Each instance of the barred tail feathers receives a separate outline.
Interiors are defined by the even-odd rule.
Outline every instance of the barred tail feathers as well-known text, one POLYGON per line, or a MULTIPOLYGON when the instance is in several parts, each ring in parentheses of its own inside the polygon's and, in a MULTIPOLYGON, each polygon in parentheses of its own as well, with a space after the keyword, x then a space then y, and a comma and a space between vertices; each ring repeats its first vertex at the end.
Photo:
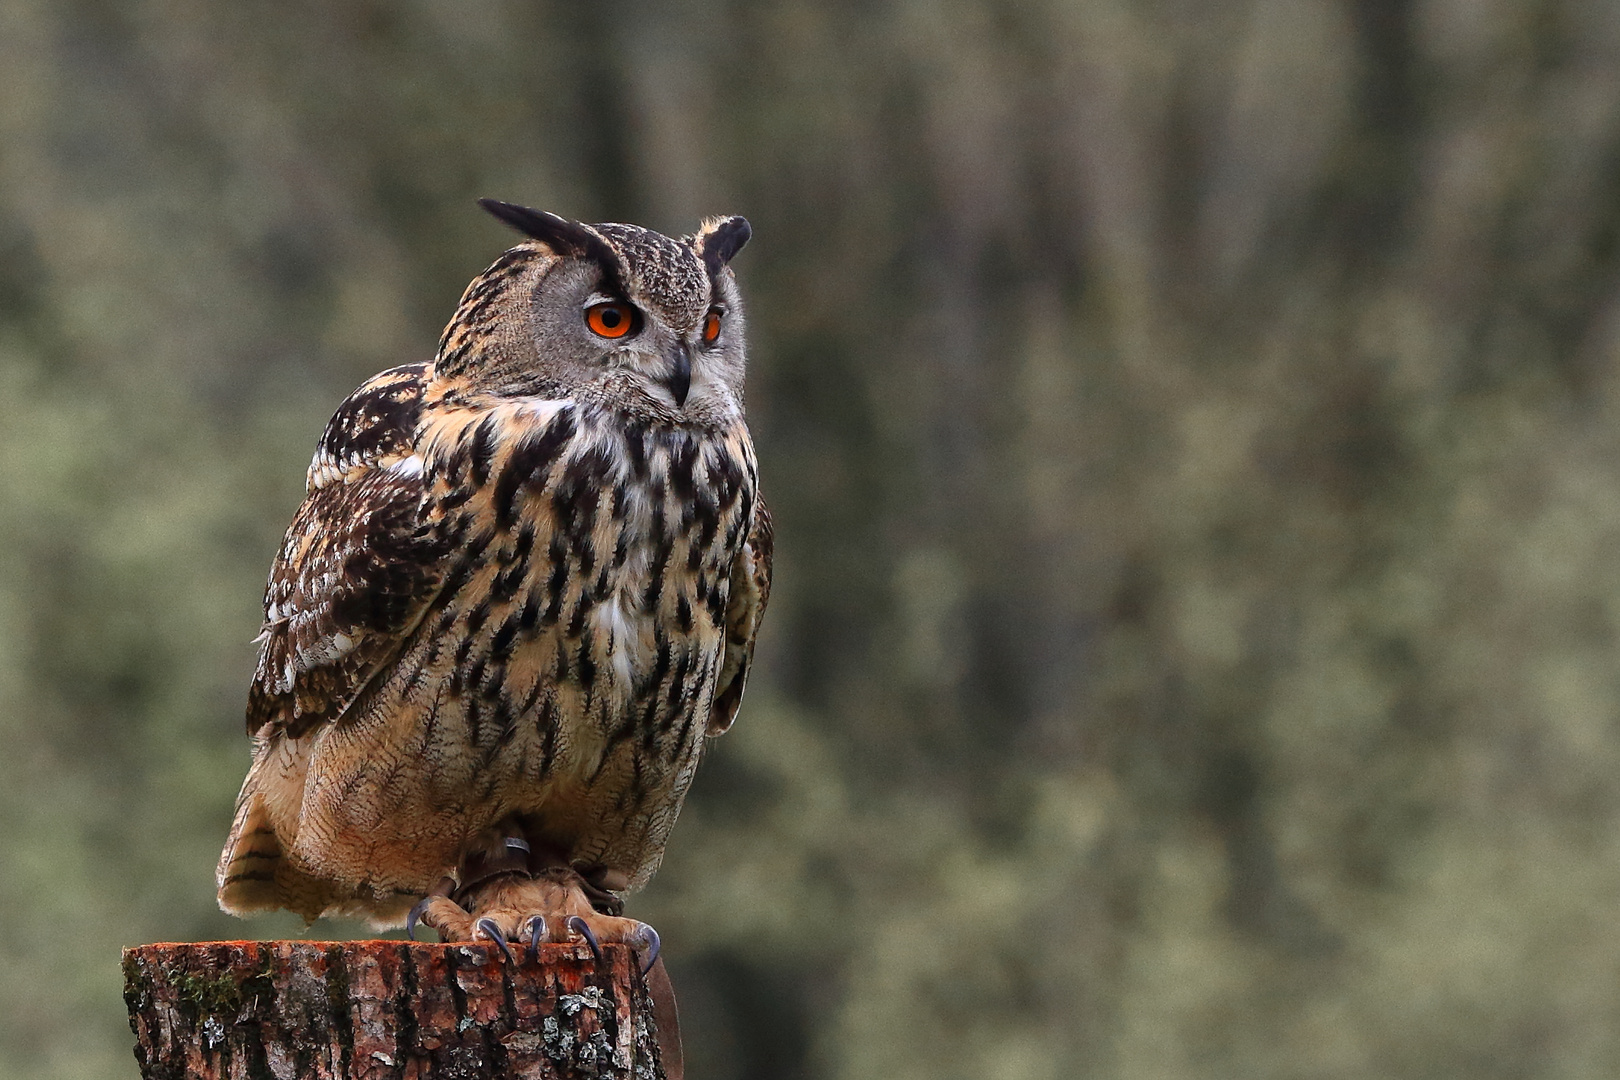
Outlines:
POLYGON ((250 774, 239 799, 231 830, 216 871, 219 904, 224 911, 238 916, 283 907, 283 900, 276 876, 284 861, 282 845, 270 821, 265 802, 254 788, 258 771, 256 767, 250 774))
POLYGON ((286 907, 312 922, 337 900, 333 885, 306 874, 287 859, 287 851, 296 841, 310 740, 273 736, 255 745, 254 760, 239 795, 232 827, 216 871, 219 905, 228 913, 242 916, 286 907))

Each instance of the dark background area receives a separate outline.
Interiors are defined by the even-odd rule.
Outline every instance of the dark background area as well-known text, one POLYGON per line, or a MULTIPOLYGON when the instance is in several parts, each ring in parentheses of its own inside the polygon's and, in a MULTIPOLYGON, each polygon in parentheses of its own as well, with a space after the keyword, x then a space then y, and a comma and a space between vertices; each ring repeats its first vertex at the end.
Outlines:
POLYGON ((240 725, 264 578, 325 418, 371 372, 428 356, 464 285, 514 239, 472 203, 481 195, 682 234, 711 212, 747 214, 756 236, 736 265, 751 308, 750 414, 778 532, 777 582, 749 695, 735 730, 712 746, 659 876, 630 909, 662 930, 682 1001, 693 1078, 1608 1078, 1620 1053, 1620 49, 1620 6, 1601 0, 1006 0, 524 3, 0 0, 0 1026, 0 1077, 133 1077, 117 950, 142 941, 301 934, 295 917, 238 923, 215 910, 211 873, 249 753, 240 725))

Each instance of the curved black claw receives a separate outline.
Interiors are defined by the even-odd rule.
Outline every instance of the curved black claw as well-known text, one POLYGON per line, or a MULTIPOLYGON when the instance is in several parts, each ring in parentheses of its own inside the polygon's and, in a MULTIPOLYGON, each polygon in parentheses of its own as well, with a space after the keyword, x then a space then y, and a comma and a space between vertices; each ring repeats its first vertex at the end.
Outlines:
POLYGON ((409 940, 416 941, 414 929, 434 897, 430 895, 421 899, 413 906, 408 914, 405 928, 409 940))
POLYGON ((450 897, 455 885, 454 879, 447 876, 442 878, 425 896, 414 905, 407 916, 406 929, 408 938, 415 942, 414 927, 420 920, 433 900, 450 897))
POLYGON ((569 918, 567 925, 569 929, 582 935, 587 942, 598 964, 603 963, 603 956, 598 942, 593 932, 583 918, 576 915, 569 918))
POLYGON ((661 941, 655 929, 647 924, 641 922, 632 939, 634 943, 642 945, 646 950, 646 956, 641 969, 641 973, 644 978, 657 961, 661 947, 661 941))
POLYGON ((546 925, 544 917, 536 914, 526 921, 525 925, 529 935, 529 939, 526 954, 528 959, 532 962, 537 962, 541 942, 546 932, 546 925))
POLYGON ((474 928, 496 943, 504 954, 509 963, 516 967, 517 961, 504 934, 493 919, 486 917, 478 920, 474 928))

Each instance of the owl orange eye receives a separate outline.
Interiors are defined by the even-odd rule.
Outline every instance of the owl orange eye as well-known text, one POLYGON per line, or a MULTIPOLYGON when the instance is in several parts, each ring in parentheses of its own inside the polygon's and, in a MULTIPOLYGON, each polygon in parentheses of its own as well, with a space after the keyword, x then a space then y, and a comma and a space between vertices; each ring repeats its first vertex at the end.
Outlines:
POLYGON ((607 302, 594 305, 586 309, 585 314, 586 323, 590 330, 601 337, 612 339, 622 338, 631 332, 635 323, 633 310, 626 304, 618 302, 607 302))
POLYGON ((702 330, 702 337, 705 342, 713 342, 718 338, 721 326, 721 314, 716 311, 710 311, 705 317, 702 330))

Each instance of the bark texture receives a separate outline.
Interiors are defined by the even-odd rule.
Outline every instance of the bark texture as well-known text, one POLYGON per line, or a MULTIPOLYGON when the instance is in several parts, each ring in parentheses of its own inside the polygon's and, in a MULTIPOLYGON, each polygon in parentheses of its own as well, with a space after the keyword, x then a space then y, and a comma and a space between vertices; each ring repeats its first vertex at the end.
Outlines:
POLYGON ((628 947, 605 944, 600 966, 583 946, 544 945, 538 963, 505 964, 493 946, 427 944, 376 940, 348 942, 271 941, 149 945, 124 950, 125 994, 143 1078, 224 1078, 235 1080, 459 1078, 622 1078, 664 1080, 651 1001, 628 947))

